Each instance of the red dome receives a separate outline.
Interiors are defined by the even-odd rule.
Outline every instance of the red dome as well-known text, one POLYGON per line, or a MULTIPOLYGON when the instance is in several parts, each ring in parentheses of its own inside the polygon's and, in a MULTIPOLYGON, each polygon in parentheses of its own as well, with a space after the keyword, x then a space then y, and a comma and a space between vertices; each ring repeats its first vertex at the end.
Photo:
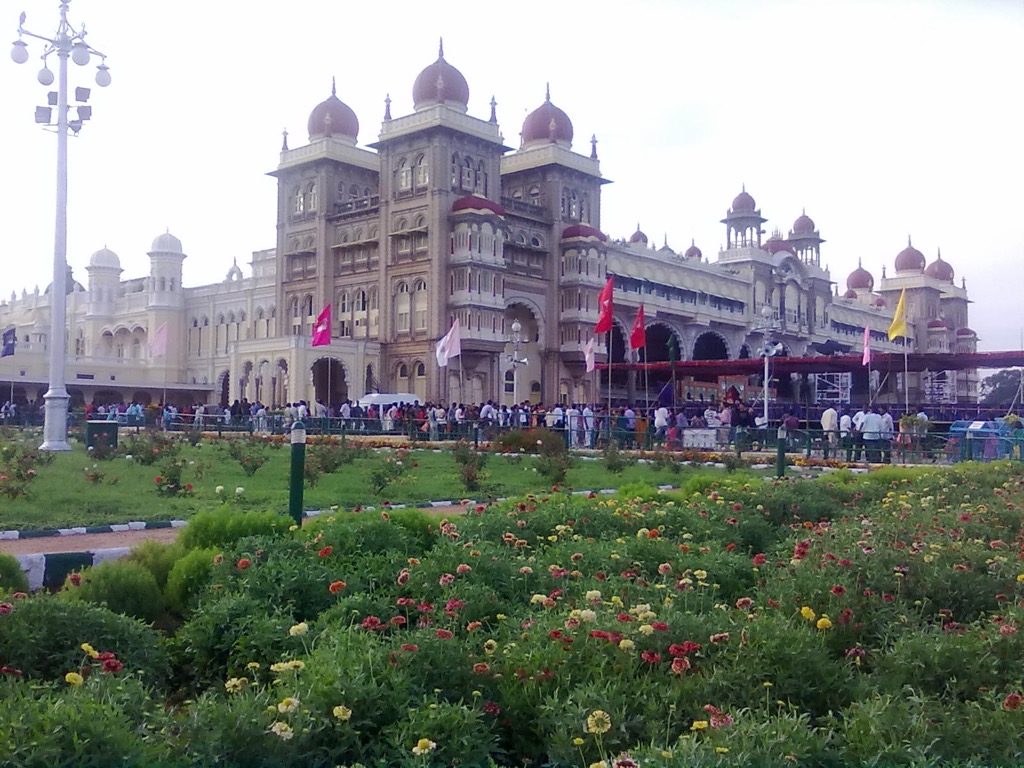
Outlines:
POLYGON ((927 327, 930 330, 946 329, 947 327, 944 321, 939 319, 933 319, 928 322, 927 327))
POLYGON ((924 255, 911 245, 909 237, 908 238, 908 246, 896 256, 895 267, 897 272, 906 271, 914 271, 919 272, 924 269, 926 262, 924 255))
POLYGON ((813 234, 815 230, 815 224, 813 220, 804 213, 794 222, 793 229, 793 233, 798 235, 813 234))
POLYGON ((930 277, 937 280, 952 283, 954 279, 954 271, 950 264, 941 259, 941 252, 937 257, 935 261, 928 265, 925 270, 925 274, 930 277))
POLYGON ((451 212, 474 211, 488 211, 499 216, 505 216, 505 209, 499 204, 482 197, 475 195, 470 195, 459 199, 452 205, 451 212))
POLYGON ((847 288, 851 290, 862 290, 870 292, 873 290, 874 282, 873 276, 858 263, 858 267, 848 276, 847 283, 847 288))
POLYGON ((600 231, 594 228, 584 224, 578 224, 569 226, 563 230, 561 238, 563 240, 578 238, 594 238, 603 241, 607 241, 607 236, 600 231))
POLYGON ((755 211, 756 205, 754 198, 750 194, 746 192, 744 188, 739 195, 735 197, 732 203, 732 210, 735 212, 751 212, 755 211))
POLYGON ((848 289, 842 298, 851 299, 857 299, 858 295, 855 290, 848 289))
POLYGON ((777 236, 773 236, 765 242, 764 247, 767 252, 771 254, 775 254, 781 252, 793 252, 792 247, 788 242, 777 236))
POLYGON ((564 143, 571 147, 574 132, 572 123, 567 114, 550 102, 550 90, 548 89, 544 103, 528 115, 523 124, 521 136, 523 146, 536 142, 564 143))
POLYGON ((630 238, 629 241, 631 243, 640 243, 647 244, 649 240, 646 234, 641 230, 640 231, 639 224, 637 229, 630 238))
POLYGON ((691 241, 691 245, 684 253, 684 258, 689 259, 700 260, 702 257, 702 253, 700 249, 696 246, 694 241, 691 241))
POLYGON ((956 331, 956 335, 959 337, 975 336, 977 334, 972 329, 964 327, 956 331))
POLYGON ((359 128, 358 120, 353 110, 337 98, 334 82, 332 78, 331 95, 312 110, 308 120, 308 132, 310 141, 327 136, 344 136, 356 140, 359 128))
POLYGON ((413 86, 413 95, 414 109, 418 110, 439 103, 449 103, 464 110, 468 107, 469 93, 468 83, 462 73, 444 59, 442 42, 437 61, 423 69, 417 77, 413 86))

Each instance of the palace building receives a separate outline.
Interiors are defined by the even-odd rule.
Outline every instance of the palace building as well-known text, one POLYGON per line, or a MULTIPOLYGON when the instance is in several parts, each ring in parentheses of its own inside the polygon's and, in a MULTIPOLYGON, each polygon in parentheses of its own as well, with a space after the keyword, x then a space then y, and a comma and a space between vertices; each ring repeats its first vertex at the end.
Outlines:
MULTIPOLYGON (((585 372, 584 349, 598 316, 597 298, 609 275, 615 277, 614 322, 610 343, 612 362, 636 359, 627 342, 639 304, 645 305, 648 361, 669 360, 671 345, 680 360, 756 357, 768 339, 793 356, 860 351, 865 326, 876 351, 903 352, 905 345, 886 336, 900 292, 907 289, 909 351, 976 352, 977 336, 968 326, 968 291, 941 255, 931 262, 909 242, 877 279, 861 265, 838 286, 820 260, 825 241, 807 213, 798 216, 786 235, 777 228, 765 239, 767 220, 745 189, 725 211, 725 248, 710 259, 694 244, 680 252, 652 243, 641 230, 620 239, 605 234, 600 220, 603 178, 594 138, 579 151, 571 119, 548 96, 524 119, 517 148, 506 145, 492 101, 488 117, 469 114, 469 84, 442 52, 414 79, 412 114, 392 116, 390 99, 374 141, 360 145, 360 120, 334 91, 308 115, 308 142, 291 148, 286 133, 277 168, 277 243, 253 254, 246 272, 233 262, 220 283, 193 287, 182 285, 183 244, 168 232, 153 240, 147 275, 124 277, 118 256, 104 247, 88 258, 86 286, 67 279, 67 373, 72 401, 222 403, 244 398, 273 406, 299 399, 337 402, 373 391, 415 393, 425 400, 590 401, 606 398, 607 381, 585 372), (433 350, 457 317, 462 330, 461 356, 440 368, 433 350), (313 322, 327 304, 332 305, 332 344, 311 347, 313 322), (510 335, 514 320, 521 328, 517 369, 510 335)), ((34 290, 0 303, 0 330, 17 329, 17 352, 0 360, 0 400, 39 401, 46 390, 51 294, 34 290)), ((970 402, 977 398, 976 372, 913 374, 909 386, 914 401, 970 402)), ((636 376, 610 380, 616 399, 638 395, 636 376)), ((599 363, 607 359, 604 335, 595 343, 599 363)))

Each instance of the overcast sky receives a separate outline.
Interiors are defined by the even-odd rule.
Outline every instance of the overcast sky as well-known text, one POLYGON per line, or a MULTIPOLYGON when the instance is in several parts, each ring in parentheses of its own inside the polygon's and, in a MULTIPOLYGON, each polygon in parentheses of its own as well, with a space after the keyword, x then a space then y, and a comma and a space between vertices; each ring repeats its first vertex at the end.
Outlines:
MULTIPOLYGON (((638 223, 651 238, 682 251, 693 239, 712 259, 724 240, 723 215, 744 183, 773 229, 786 233, 804 208, 826 239, 821 256, 841 288, 859 260, 878 279, 910 237, 931 262, 938 250, 967 283, 981 350, 1018 349, 1024 332, 1024 138, 1024 2, 1020 0, 765 0, 530 2, 495 4, 392 1, 385 4, 310 0, 288 2, 72 0, 69 18, 89 29, 88 42, 107 55, 113 82, 107 90, 94 87, 95 66, 71 67, 72 85, 93 85, 94 120, 70 143, 69 262, 84 285, 89 254, 106 245, 120 256, 125 278, 146 275, 151 240, 168 229, 184 242, 186 286, 221 280, 236 258, 247 274, 251 251, 275 246, 275 181, 264 174, 276 168, 283 127, 293 148, 307 142, 306 119, 337 77, 338 96, 359 115, 361 146, 376 140, 388 92, 395 117, 412 111, 411 88, 418 71, 436 59, 438 36, 444 36, 446 59, 461 70, 470 85, 470 114, 486 119, 493 94, 507 145, 518 147, 522 119, 543 101, 545 85, 575 124, 575 150, 588 154, 590 134, 596 134, 604 177, 602 228, 613 237, 629 237, 638 223)), ((0 297, 51 282, 56 151, 54 135, 33 124, 33 110, 49 90, 36 82, 41 46, 29 40, 32 57, 24 66, 0 59, 0 90, 5 100, 0 139, 5 155, 0 204, 0 297)), ((52 36, 58 21, 58 0, 23 0, 0 5, 0 26, 13 42, 22 7, 31 31, 52 36)))

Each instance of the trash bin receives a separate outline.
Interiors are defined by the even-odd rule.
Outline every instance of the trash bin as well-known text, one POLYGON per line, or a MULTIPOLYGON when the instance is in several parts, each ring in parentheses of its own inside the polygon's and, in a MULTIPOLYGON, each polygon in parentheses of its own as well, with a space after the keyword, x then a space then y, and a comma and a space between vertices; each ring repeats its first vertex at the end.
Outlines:
POLYGON ((113 449, 117 448, 118 442, 118 425, 117 421, 97 420, 88 420, 85 425, 85 440, 87 449, 94 449, 98 448, 113 449))

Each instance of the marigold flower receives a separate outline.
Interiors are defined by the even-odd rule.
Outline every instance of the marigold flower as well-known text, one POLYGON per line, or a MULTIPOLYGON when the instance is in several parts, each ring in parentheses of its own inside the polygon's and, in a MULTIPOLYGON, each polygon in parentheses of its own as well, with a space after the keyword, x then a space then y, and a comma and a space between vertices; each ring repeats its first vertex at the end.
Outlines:
POLYGON ((332 582, 329 586, 329 591, 334 594, 339 593, 345 589, 347 585, 345 581, 339 580, 332 582))
POLYGON ((76 672, 68 672, 65 676, 65 681, 69 684, 76 687, 83 685, 84 679, 82 675, 76 672))
POLYGON ((479 662, 474 664, 472 668, 474 673, 479 674, 486 674, 490 671, 490 667, 487 663, 479 662))
POLYGON ((243 557, 238 560, 235 567, 239 570, 244 570, 250 568, 252 563, 250 559, 243 557))
POLYGON ((706 579, 708 575, 706 571, 701 569, 696 570, 692 573, 698 580, 702 580, 706 579))
POLYGON ((436 743, 426 738, 421 738, 412 749, 413 755, 421 756, 429 753, 437 747, 436 743))
POLYGON ((294 697, 285 697, 277 706, 277 710, 281 713, 289 713, 295 711, 298 707, 300 703, 299 699, 294 697))
POLYGON ((600 735, 608 732, 612 728, 612 724, 609 714, 602 710, 595 710, 586 718, 586 723, 584 728, 585 732, 600 735))
POLYGON ((407 643, 400 646, 403 651, 410 652, 416 652, 419 650, 418 645, 414 644, 409 644, 407 643))
POLYGON ((691 727, 691 731, 695 731, 706 730, 710 725, 709 721, 705 720, 697 720, 692 723, 691 727))
POLYGON ((634 649, 635 645, 633 641, 627 638, 621 639, 618 643, 619 648, 624 651, 630 651, 634 649))
POLYGON ((765 564, 767 560, 766 556, 762 553, 757 553, 752 559, 753 565, 758 566, 765 564))
POLYGON ((289 635, 293 637, 302 636, 306 635, 308 632, 308 625, 305 621, 291 626, 289 630, 289 635))
POLYGON ((719 644, 728 641, 730 637, 730 633, 726 632, 718 633, 711 635, 710 640, 713 644, 719 644))
POLYGON ((344 705, 338 705, 333 708, 332 712, 335 718, 342 721, 348 721, 352 715, 352 710, 344 705))
POLYGON ((826 616, 822 616, 816 623, 816 628, 823 631, 831 628, 833 624, 830 619, 826 616))
POLYGON ((80 647, 83 651, 89 656, 94 659, 98 658, 99 654, 89 642, 83 642, 80 647))
POLYGON ((292 728, 287 723, 279 721, 275 721, 267 730, 285 741, 292 739, 294 735, 292 728))
POLYGON ((809 621, 813 621, 816 617, 816 613, 811 608, 807 606, 802 606, 800 612, 802 617, 809 621))
POLYGON ((232 677, 225 682, 225 688, 228 693, 236 693, 241 691, 247 681, 243 678, 232 677))

